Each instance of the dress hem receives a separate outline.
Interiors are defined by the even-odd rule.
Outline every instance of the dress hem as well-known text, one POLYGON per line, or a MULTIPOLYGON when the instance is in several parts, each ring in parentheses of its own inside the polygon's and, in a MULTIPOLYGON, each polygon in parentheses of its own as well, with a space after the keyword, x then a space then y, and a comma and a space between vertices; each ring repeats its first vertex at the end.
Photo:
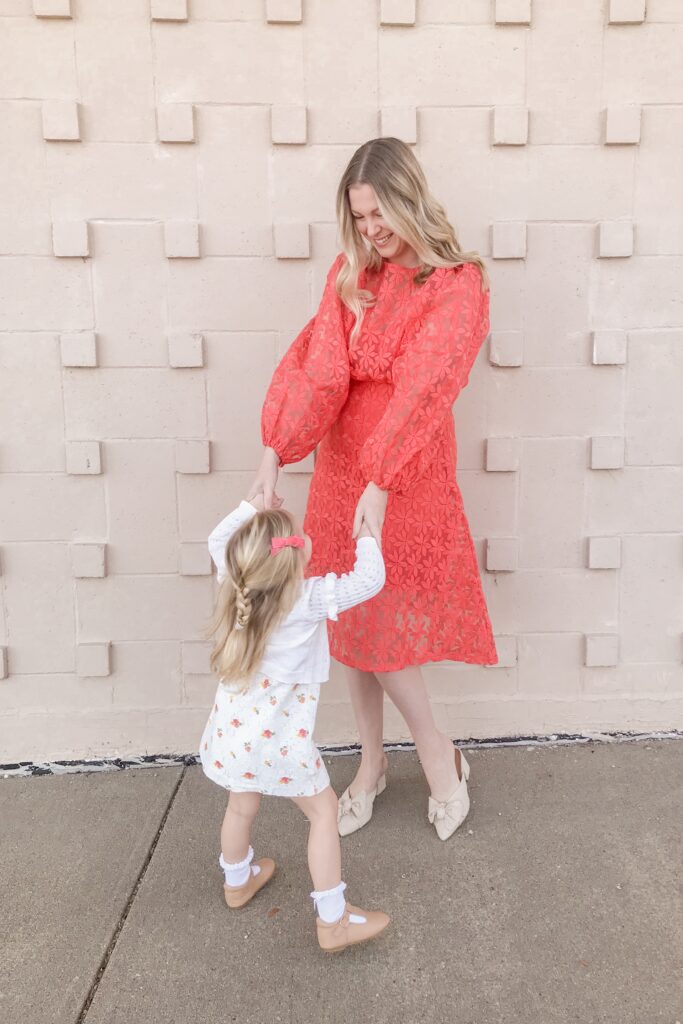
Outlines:
POLYGON ((356 660, 354 664, 349 660, 341 657, 332 651, 332 657, 346 667, 368 672, 394 672, 413 667, 419 667, 429 664, 437 664, 443 661, 454 661, 459 663, 484 667, 492 667, 498 664, 499 659, 496 654, 491 660, 477 660, 473 658, 464 657, 458 652, 448 652, 436 658, 433 654, 414 660, 389 663, 371 664, 356 660))
POLYGON ((251 785, 245 779, 230 780, 225 778, 221 772, 212 773, 202 764, 203 771, 206 777, 227 791, 257 793, 262 795, 289 798, 309 797, 317 795, 329 787, 331 783, 328 776, 324 786, 316 786, 314 782, 303 792, 299 786, 296 790, 283 788, 277 790, 251 785))

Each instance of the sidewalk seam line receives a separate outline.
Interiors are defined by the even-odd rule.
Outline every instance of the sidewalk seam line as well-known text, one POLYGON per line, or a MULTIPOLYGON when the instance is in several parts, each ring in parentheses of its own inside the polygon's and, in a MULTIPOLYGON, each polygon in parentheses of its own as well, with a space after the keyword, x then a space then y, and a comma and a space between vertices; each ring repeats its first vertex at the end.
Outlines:
POLYGON ((170 796, 159 826, 150 846, 126 903, 109 942, 101 959, 96 973, 77 1018, 74 1024, 84 1024, 91 1005, 98 990, 102 979, 105 973, 140 887, 143 881, 159 840, 163 831, 181 785, 188 768, 183 767, 175 786, 170 796))

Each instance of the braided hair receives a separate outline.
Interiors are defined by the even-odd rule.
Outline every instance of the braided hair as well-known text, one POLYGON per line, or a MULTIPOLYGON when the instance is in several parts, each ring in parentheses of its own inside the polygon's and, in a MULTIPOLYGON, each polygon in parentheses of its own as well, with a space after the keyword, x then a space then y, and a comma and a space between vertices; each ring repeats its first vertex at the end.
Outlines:
POLYGON ((295 536, 297 532, 297 526, 292 516, 283 509, 259 512, 233 535, 226 546, 225 561, 226 576, 220 588, 213 617, 208 633, 214 636, 215 644, 211 657, 211 666, 224 683, 247 683, 261 662, 268 638, 279 622, 291 609, 296 601, 303 576, 304 558, 300 549, 287 547, 274 556, 270 553, 273 539, 295 536))

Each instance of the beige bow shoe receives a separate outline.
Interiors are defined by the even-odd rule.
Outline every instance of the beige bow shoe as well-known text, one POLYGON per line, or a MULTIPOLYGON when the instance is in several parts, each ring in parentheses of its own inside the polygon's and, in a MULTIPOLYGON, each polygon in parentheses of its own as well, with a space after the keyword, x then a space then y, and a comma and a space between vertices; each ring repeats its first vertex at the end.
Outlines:
POLYGON ((259 866, 260 870, 256 875, 251 871, 247 882, 240 886, 234 886, 224 885, 224 892, 226 904, 233 909, 241 908, 250 902, 253 897, 269 882, 275 872, 276 864, 271 858, 263 858, 255 862, 255 866, 259 866))
POLYGON ((460 757, 461 767, 459 782, 452 796, 447 801, 437 801, 429 796, 428 809, 428 821, 433 824, 440 839, 445 841, 453 834, 464 821, 470 809, 470 801, 467 784, 470 774, 470 766, 460 751, 456 749, 455 756, 457 769, 458 753, 460 757))
POLYGON ((374 801, 386 788, 386 777, 384 773, 380 778, 375 788, 368 792, 362 791, 352 798, 350 788, 346 789, 339 799, 338 808, 338 829, 340 836, 344 837, 358 830, 370 821, 373 813, 374 801))
POLYGON ((386 929, 390 922, 389 916, 381 911, 366 911, 347 904, 344 913, 339 921, 329 924, 317 917, 316 924, 318 941, 321 949, 325 952, 331 953, 341 951, 349 946, 369 941, 377 936, 386 929))

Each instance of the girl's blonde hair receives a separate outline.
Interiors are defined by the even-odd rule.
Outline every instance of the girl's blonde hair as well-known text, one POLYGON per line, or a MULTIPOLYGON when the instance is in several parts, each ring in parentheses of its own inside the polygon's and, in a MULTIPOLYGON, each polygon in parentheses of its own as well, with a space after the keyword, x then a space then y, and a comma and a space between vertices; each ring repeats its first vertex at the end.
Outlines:
POLYGON ((365 308, 373 304, 374 295, 358 288, 359 274, 364 267, 379 269, 382 263, 381 255, 364 240, 357 227, 351 211, 349 189, 355 185, 368 184, 374 189, 383 218, 391 229, 414 249, 422 264, 415 268, 415 282, 422 285, 437 267, 454 267, 464 263, 473 263, 480 268, 485 286, 488 282, 484 261, 477 253, 462 251, 452 227, 441 204, 431 195, 423 170, 409 146, 398 139, 389 137, 369 140, 355 152, 341 178, 338 189, 336 203, 341 245, 346 259, 338 274, 336 284, 338 295, 356 317, 350 338, 354 339, 360 328, 365 308))
POLYGON ((286 510, 269 510, 259 512, 236 532, 227 543, 225 556, 227 576, 221 585, 208 635, 214 635, 215 643, 210 662, 212 670, 225 682, 242 681, 245 687, 261 661, 270 634, 295 603, 303 569, 301 549, 286 547, 275 555, 270 553, 273 538, 291 537, 297 533, 293 517, 286 510))

